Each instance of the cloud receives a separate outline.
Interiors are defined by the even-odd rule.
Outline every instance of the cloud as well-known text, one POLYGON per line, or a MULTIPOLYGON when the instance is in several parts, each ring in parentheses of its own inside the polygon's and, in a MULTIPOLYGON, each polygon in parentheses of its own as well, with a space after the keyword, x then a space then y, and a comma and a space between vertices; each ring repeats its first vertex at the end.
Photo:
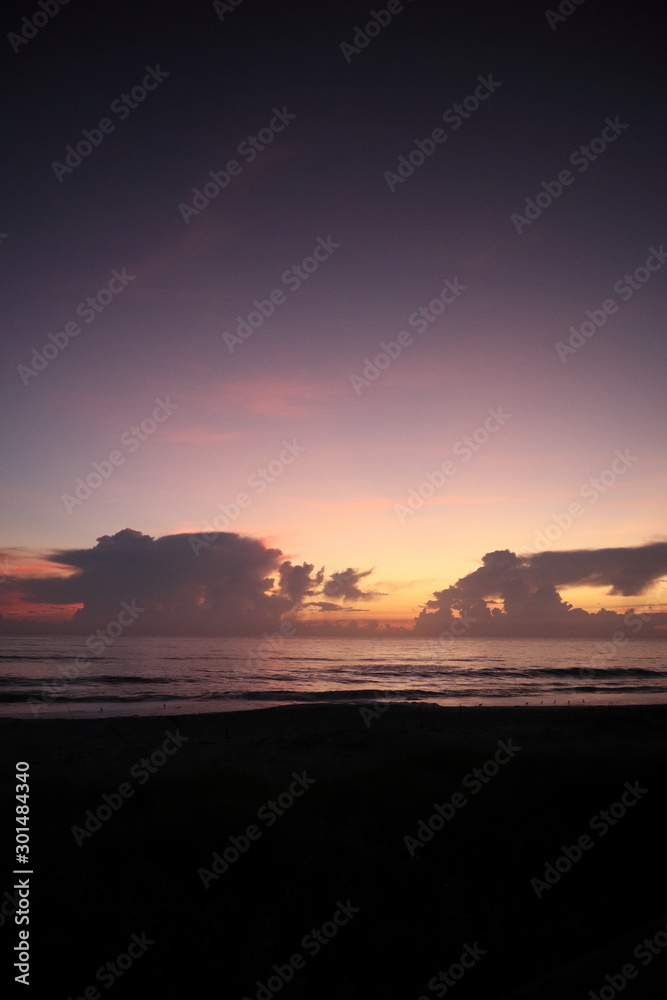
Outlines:
POLYGON ((295 605, 306 607, 318 607, 321 612, 350 610, 342 605, 328 601, 310 602, 303 603, 305 598, 321 595, 327 597, 336 597, 345 601, 368 600, 382 595, 376 592, 361 590, 358 585, 361 579, 371 574, 374 570, 360 571, 352 568, 332 573, 326 581, 324 567, 313 576, 314 565, 306 563, 294 566, 288 560, 280 566, 280 592, 291 599, 295 605))
POLYGON ((272 574, 277 574, 281 552, 277 549, 268 549, 261 541, 229 533, 220 533, 195 557, 189 534, 171 535, 156 539, 130 529, 124 529, 112 536, 101 536, 93 548, 57 552, 50 557, 51 562, 74 570, 69 576, 53 579, 26 579, 22 581, 25 597, 33 602, 66 604, 79 603, 84 605, 74 616, 73 625, 88 630, 103 626, 116 617, 123 603, 133 601, 143 609, 132 630, 137 633, 170 634, 251 634, 273 626, 291 606, 286 598, 274 592, 272 574))
POLYGON ((578 550, 567 552, 542 552, 532 557, 532 568, 537 580, 545 583, 550 582, 557 586, 580 584, 610 587, 609 593, 630 596, 640 595, 667 570, 667 542, 658 542, 634 548, 611 548, 594 551, 578 550))
POLYGON ((323 612, 335 612, 356 613, 368 610, 367 609, 351 608, 340 605, 334 603, 321 601, 322 602, 309 602, 303 605, 306 607, 314 607, 323 612))
POLYGON ((300 604, 306 596, 312 595, 318 592, 324 578, 324 568, 320 569, 316 575, 312 576, 314 565, 306 563, 294 566, 291 562, 287 561, 280 566, 280 589, 283 594, 291 599, 294 604, 300 604))
POLYGON ((179 394, 214 413, 226 412, 230 410, 239 411, 281 419, 311 417, 333 400, 345 393, 345 385, 334 380, 318 381, 301 378, 266 377, 233 381, 214 382, 204 389, 199 382, 179 394))
MULTIPOLYGON (((468 627, 469 634, 511 634, 536 634, 540 630, 549 634, 583 634, 595 631, 602 620, 563 601, 557 587, 588 586, 607 587, 610 595, 636 596, 642 594, 667 571, 667 542, 659 542, 637 547, 547 552, 520 556, 506 549, 484 554, 481 566, 446 589, 435 592, 415 622, 417 634, 431 634, 450 625, 455 610, 476 623, 468 627), (486 601, 499 597, 503 603, 503 611, 488 608, 486 601)), ((605 621, 604 629, 609 629, 609 622, 605 621)))
MULTIPOLYGON (((131 629, 134 634, 187 634, 252 635, 275 629, 287 613, 297 613, 306 598, 323 594, 324 568, 314 572, 314 564, 292 565, 278 548, 268 548, 263 541, 229 532, 212 533, 205 546, 191 544, 199 535, 184 533, 154 538, 127 527, 113 535, 102 535, 92 548, 57 551, 40 563, 51 574, 60 569, 61 576, 31 573, 10 579, 13 603, 65 606, 81 605, 71 620, 75 631, 92 632, 114 621, 125 601, 142 609, 131 629)), ((331 580, 341 580, 341 596, 348 601, 364 595, 356 586, 357 580, 371 572, 348 571, 331 574, 331 580)), ((323 604, 321 611, 334 609, 323 604)))
POLYGON ((216 443, 222 441, 226 441, 237 440, 240 436, 238 432, 232 431, 220 432, 200 427, 187 429, 168 431, 163 436, 163 441, 174 443, 185 443, 189 444, 198 443, 216 443))
POLYGON ((280 566, 280 592, 289 597, 295 604, 304 607, 316 607, 323 612, 358 610, 347 608, 343 605, 329 601, 316 601, 304 602, 305 598, 315 596, 336 597, 345 601, 369 600, 381 595, 377 592, 361 590, 358 585, 361 579, 371 574, 373 570, 361 571, 351 568, 338 572, 333 572, 326 581, 324 567, 313 576, 314 565, 306 563, 294 566, 288 561, 280 566))
POLYGON ((374 570, 360 571, 348 567, 345 571, 333 573, 324 585, 323 594, 329 597, 336 597, 346 600, 370 599, 382 595, 372 591, 362 591, 358 586, 359 581, 371 574, 374 570))
POLYGON ((457 582, 455 586, 458 591, 471 598, 502 596, 505 589, 521 581, 531 590, 544 587, 587 585, 609 587, 609 593, 627 596, 640 595, 667 570, 667 541, 637 547, 549 552, 518 556, 508 550, 496 551, 485 555, 480 568, 457 582))

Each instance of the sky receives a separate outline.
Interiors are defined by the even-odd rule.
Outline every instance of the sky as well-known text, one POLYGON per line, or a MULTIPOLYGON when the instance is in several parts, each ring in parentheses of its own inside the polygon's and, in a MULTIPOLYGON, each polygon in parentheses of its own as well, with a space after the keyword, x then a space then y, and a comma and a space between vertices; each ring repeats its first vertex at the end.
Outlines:
POLYGON ((509 551, 529 570, 533 554, 636 550, 658 552, 650 574, 628 594, 597 569, 547 580, 567 602, 584 609, 667 608, 662 550, 643 549, 664 542, 665 152, 660 112, 664 88, 658 26, 626 6, 610 10, 591 0, 546 11, 542 3, 446 5, 412 0, 383 7, 344 2, 330 6, 197 3, 175 9, 121 1, 109 7, 66 4, 47 17, 26 2, 5 4, 2 112, 9 143, 1 162, 0 265, 2 272, 2 622, 82 620, 101 591, 133 597, 135 562, 75 588, 64 578, 84 572, 82 553, 152 549, 143 536, 192 554, 198 569, 156 560, 175 577, 162 611, 187 600, 228 621, 233 581, 246 580, 262 625, 293 607, 293 568, 309 566, 301 616, 332 622, 361 617, 409 627, 440 594, 478 569, 487 554, 509 551), (188 539, 232 532, 197 553, 188 539))

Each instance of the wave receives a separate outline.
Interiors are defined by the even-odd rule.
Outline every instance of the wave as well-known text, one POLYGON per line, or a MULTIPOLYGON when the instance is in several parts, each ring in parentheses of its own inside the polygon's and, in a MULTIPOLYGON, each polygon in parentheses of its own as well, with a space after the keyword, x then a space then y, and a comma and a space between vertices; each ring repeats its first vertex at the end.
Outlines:
POLYGON ((530 676, 529 670, 539 670, 538 676, 571 676, 589 678, 593 676, 645 677, 658 676, 667 676, 667 668, 663 667, 657 669, 633 667, 583 667, 579 668, 541 667, 532 667, 522 672, 530 676))
POLYGON ((196 678, 180 678, 176 680, 166 677, 131 676, 111 675, 90 676, 83 674, 80 676, 69 679, 65 676, 58 676, 28 677, 12 676, 0 677, 0 689, 4 686, 30 687, 37 690, 39 685, 51 687, 53 681, 66 683, 70 686, 96 684, 164 684, 197 684, 201 682, 196 678))
MULTIPOLYGON (((40 655, 18 654, 0 654, 0 661, 33 661, 38 662, 67 660, 72 661, 77 657, 89 652, 82 648, 77 652, 66 654, 44 654, 40 655)), ((112 657, 104 657, 108 660, 112 660, 112 657)))
MULTIPOLYGON (((69 691, 63 696, 57 696, 45 703, 43 707, 80 704, 136 704, 177 702, 194 704, 215 703, 339 703, 365 704, 400 702, 437 702, 444 699, 463 702, 515 698, 542 699, 548 703, 551 695, 559 695, 561 705, 563 696, 569 694, 571 702, 576 705, 579 695, 588 694, 655 694, 665 695, 667 686, 651 684, 639 685, 621 685, 605 688, 588 684, 574 687, 569 692, 558 686, 539 688, 517 685, 506 689, 471 687, 445 691, 415 689, 388 693, 369 689, 355 691, 343 690, 332 690, 313 692, 302 692, 290 690, 236 691, 209 692, 198 696, 165 692, 126 694, 77 694, 69 691)), ((0 704, 30 703, 29 696, 38 698, 41 692, 35 690, 28 692, 11 691, 0 693, 0 704)))

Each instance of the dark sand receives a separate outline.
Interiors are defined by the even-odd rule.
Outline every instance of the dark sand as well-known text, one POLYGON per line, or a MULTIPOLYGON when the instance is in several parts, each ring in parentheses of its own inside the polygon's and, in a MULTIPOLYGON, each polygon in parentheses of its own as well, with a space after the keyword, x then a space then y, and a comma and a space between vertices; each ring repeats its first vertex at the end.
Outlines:
MULTIPOLYGON (((667 926, 665 851, 667 707, 443 709, 431 706, 394 705, 366 726, 357 706, 301 706, 217 715, 113 719, 3 721, 3 816, 12 833, 13 762, 24 759, 31 764, 31 907, 32 997, 80 997, 88 986, 115 997, 256 999, 259 987, 298 951, 305 961, 287 984, 272 979, 272 994, 290 1000, 446 997, 589 998, 631 961, 638 973, 621 991, 628 1000, 665 996, 667 949, 644 964, 632 951, 667 926), (593 846, 538 899, 529 881, 586 833, 593 846), (404 840, 457 791, 466 796, 466 804, 411 857, 404 840), (253 823, 260 835, 206 890, 198 873, 253 823), (126 782, 135 791, 79 848, 71 831, 126 782), (636 781, 648 791, 602 836, 588 824, 636 781), (314 954, 301 941, 349 900, 360 911, 314 954), (95 974, 144 932, 153 943, 113 985, 95 974), (316 782, 270 825, 257 811, 288 788, 303 770, 316 782), (474 795, 464 776, 494 757, 500 739, 521 749, 474 795), (134 765, 160 748, 168 729, 188 739, 144 784, 134 765), (453 986, 427 984, 476 944, 486 952, 453 986)), ((0 930, 5 955, 17 941, 8 904, 0 930)), ((12 876, 5 873, 0 892, 11 889, 12 876)))

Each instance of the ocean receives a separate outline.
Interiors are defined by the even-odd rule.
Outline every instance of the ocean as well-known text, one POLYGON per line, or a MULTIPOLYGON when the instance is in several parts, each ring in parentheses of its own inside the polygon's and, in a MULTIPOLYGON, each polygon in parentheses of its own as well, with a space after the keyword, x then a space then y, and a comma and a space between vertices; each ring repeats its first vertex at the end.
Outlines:
POLYGON ((98 655, 92 655, 84 637, 31 637, 3 637, 0 641, 0 717, 86 717, 201 713, 260 708, 288 704, 338 702, 357 704, 399 701, 431 703, 447 706, 470 705, 634 704, 667 702, 667 641, 637 638, 621 646, 595 639, 504 639, 462 638, 445 644, 425 638, 283 638, 265 639, 120 637, 98 655))

